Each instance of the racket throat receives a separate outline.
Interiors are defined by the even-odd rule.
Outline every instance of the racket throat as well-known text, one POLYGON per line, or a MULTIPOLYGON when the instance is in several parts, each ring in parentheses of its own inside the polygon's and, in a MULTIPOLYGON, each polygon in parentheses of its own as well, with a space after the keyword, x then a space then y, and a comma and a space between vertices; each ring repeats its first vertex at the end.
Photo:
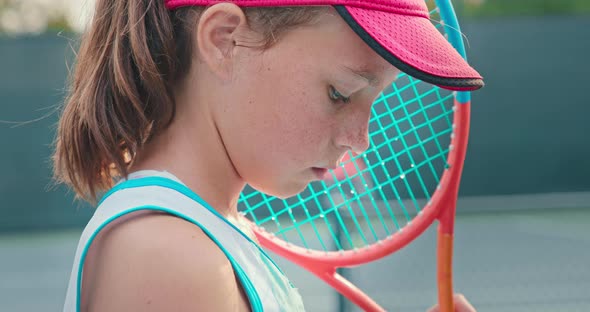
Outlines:
POLYGON ((348 299, 359 307, 364 311, 377 312, 385 312, 385 309, 384 309, 361 290, 341 275, 337 273, 336 268, 331 268, 323 271, 315 270, 308 268, 313 273, 331 286, 348 299))

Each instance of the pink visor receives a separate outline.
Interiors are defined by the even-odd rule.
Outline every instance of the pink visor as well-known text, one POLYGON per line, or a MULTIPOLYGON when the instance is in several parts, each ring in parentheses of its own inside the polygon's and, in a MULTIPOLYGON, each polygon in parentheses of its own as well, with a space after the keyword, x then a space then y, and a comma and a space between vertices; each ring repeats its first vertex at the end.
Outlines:
POLYGON ((231 2, 243 7, 288 6, 332 5, 353 30, 375 51, 394 66, 407 74, 416 78, 450 90, 467 91, 479 89, 484 85, 481 75, 468 64, 436 28, 429 19, 429 12, 424 0, 291 0, 236 0, 230 1, 208 0, 165 0, 166 6, 170 9, 186 6, 206 6, 222 2, 231 2))

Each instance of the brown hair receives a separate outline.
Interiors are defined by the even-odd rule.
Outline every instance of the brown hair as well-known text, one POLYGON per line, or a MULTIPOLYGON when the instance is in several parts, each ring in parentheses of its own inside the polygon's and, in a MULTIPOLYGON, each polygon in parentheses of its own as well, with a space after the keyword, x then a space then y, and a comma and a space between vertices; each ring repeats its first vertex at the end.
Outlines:
MULTIPOLYGON (((184 7, 173 11, 166 8, 163 0, 98 0, 90 29, 82 36, 75 67, 69 78, 69 90, 58 126, 53 157, 54 167, 54 180, 58 183, 66 183, 74 189, 78 197, 94 203, 98 194, 112 187, 115 178, 127 176, 129 168, 138 152, 150 138, 164 129, 172 122, 175 112, 174 86, 185 77, 190 68, 193 43, 193 32, 205 7, 184 7)), ((296 26, 312 22, 327 7, 270 7, 266 8, 245 8, 244 12, 251 27, 262 34, 264 39, 259 48, 266 49, 272 46, 284 32, 296 26)))

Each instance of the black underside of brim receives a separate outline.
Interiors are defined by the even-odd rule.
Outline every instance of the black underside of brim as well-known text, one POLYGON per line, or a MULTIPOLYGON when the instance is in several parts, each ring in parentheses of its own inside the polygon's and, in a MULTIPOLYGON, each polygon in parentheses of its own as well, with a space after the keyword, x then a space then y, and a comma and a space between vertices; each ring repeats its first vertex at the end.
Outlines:
POLYGON ((449 87, 455 89, 462 89, 475 90, 481 88, 484 84, 482 79, 472 78, 450 78, 433 75, 420 70, 402 61, 386 49, 368 34, 353 18, 345 7, 340 5, 334 7, 341 16, 349 25, 372 49, 398 69, 407 74, 423 81, 443 87, 449 87))

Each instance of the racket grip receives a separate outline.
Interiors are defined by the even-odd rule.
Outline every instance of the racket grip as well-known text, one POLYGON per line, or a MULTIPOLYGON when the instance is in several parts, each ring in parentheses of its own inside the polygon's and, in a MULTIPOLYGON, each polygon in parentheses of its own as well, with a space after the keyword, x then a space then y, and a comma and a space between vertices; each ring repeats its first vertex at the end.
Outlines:
POLYGON ((441 312, 454 312, 452 277, 452 265, 453 243, 453 235, 445 233, 439 232, 437 251, 438 255, 437 270, 439 307, 441 312))

